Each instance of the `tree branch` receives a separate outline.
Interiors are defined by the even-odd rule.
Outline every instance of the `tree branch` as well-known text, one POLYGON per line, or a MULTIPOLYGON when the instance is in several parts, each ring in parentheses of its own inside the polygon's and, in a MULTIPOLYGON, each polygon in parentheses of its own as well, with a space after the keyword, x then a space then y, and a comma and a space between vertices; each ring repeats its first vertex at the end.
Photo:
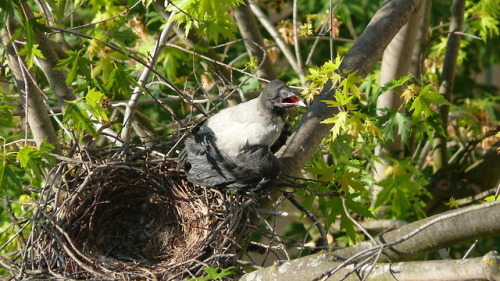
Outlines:
MULTIPOLYGON (((394 0, 384 2, 381 7, 376 13, 364 31, 344 58, 339 70, 339 74, 345 70, 358 71, 358 75, 364 78, 373 67, 388 44, 419 6, 421 0, 394 0)), ((328 107, 322 100, 333 100, 333 94, 331 82, 329 85, 325 85, 321 93, 312 104, 307 112, 303 116, 300 124, 295 132, 290 138, 287 144, 278 154, 283 164, 283 172, 290 175, 294 175, 299 172, 316 149, 324 137, 334 124, 325 124, 320 122, 338 113, 338 108, 334 107, 328 107)))
POLYGON ((289 63, 299 77, 303 85, 305 85, 305 75, 303 71, 299 66, 298 62, 297 62, 295 57, 279 34, 275 27, 266 16, 263 11, 259 8, 257 4, 251 1, 249 1, 250 8, 260 22, 273 38, 289 63))
MULTIPOLYGON (((138 80, 138 84, 141 85, 135 87, 133 92, 126 107, 124 117, 123 128, 121 132, 121 138, 125 144, 128 144, 130 140, 130 131, 132 124, 138 122, 135 121, 133 116, 138 102, 141 95, 143 93, 142 88, 145 86, 152 69, 154 68, 159 56, 160 52, 164 45, 168 37, 168 35, 173 28, 174 22, 167 22, 167 23, 162 31, 154 49, 152 53, 152 57, 147 67, 144 67, 138 80)), ((144 139, 146 144, 152 144, 154 141, 147 132, 142 133, 139 131, 138 133, 142 139, 144 139)), ((175 16, 175 12, 171 12, 170 17, 175 16)))
POLYGON ((435 250, 459 243, 483 238, 500 233, 500 200, 451 211, 412 223, 374 238, 379 245, 371 241, 366 241, 349 248, 340 249, 332 252, 312 255, 290 261, 283 264, 262 269, 246 275, 241 280, 253 280, 258 277, 265 278, 277 278, 281 280, 300 280, 300 272, 308 273, 307 281, 315 277, 318 279, 327 276, 334 280, 338 280, 346 274, 346 270, 351 273, 356 264, 374 258, 378 251, 383 250, 384 254, 379 256, 379 262, 395 262, 408 260, 425 254, 435 250), (467 232, 462 228, 467 224, 467 232), (312 277, 311 273, 318 273, 312 277), (329 276, 328 272, 333 272, 329 276))
MULTIPOLYGON (((453 88, 456 66, 456 62, 460 45, 461 35, 455 32, 462 30, 464 21, 465 0, 454 0, 451 20, 449 30, 447 46, 445 57, 443 64, 443 70, 441 76, 441 84, 439 90, 439 94, 443 95, 446 100, 450 101, 453 88)), ((447 143, 447 134, 446 134, 448 125, 449 105, 442 105, 439 109, 441 116, 444 135, 438 135, 434 137, 433 142, 434 151, 433 158, 433 168, 434 172, 441 170, 446 170, 448 166, 447 143)))
MULTIPOLYGON (((37 38, 38 47, 45 58, 37 58, 40 67, 48 81, 53 92, 58 98, 60 103, 64 103, 64 101, 71 101, 76 98, 71 88, 66 84, 66 74, 61 70, 54 70, 59 60, 59 58, 52 45, 44 33, 37 28, 33 28, 37 38)), ((25 13, 27 20, 34 17, 33 13, 27 3, 21 3, 21 6, 25 13)))
POLYGON ((60 144, 44 103, 43 94, 32 79, 33 76, 28 72, 26 65, 23 64, 23 57, 18 56, 18 51, 15 43, 11 42, 11 35, 10 31, 14 30, 13 25, 14 25, 13 21, 8 25, 11 27, 2 29, 1 34, 1 39, 2 43, 5 47, 10 70, 12 72, 17 90, 19 94, 25 101, 24 106, 25 108, 27 121, 37 145, 39 146, 45 141, 51 144, 55 147, 53 153, 60 155, 62 155, 62 152, 60 144))
POLYGON ((262 35, 252 12, 248 5, 247 0, 246 3, 238 6, 238 7, 234 12, 234 16, 248 52, 251 57, 255 57, 259 65, 262 61, 262 66, 255 71, 259 77, 269 80, 273 80, 277 78, 273 65, 265 50, 262 35))

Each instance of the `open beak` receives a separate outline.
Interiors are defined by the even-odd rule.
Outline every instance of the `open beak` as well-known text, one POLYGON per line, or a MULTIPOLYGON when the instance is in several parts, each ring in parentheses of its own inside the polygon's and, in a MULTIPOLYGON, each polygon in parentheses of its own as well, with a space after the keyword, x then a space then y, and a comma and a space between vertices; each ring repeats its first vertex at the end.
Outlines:
POLYGON ((298 106, 302 107, 306 107, 306 104, 294 94, 292 94, 288 97, 284 98, 280 100, 280 104, 284 106, 285 107, 298 106))

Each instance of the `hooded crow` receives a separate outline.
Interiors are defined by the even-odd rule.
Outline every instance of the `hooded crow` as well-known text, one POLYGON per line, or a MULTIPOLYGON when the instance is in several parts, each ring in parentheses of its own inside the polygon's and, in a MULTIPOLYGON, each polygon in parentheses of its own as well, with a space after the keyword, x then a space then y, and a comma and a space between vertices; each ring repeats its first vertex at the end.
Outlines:
POLYGON ((225 109, 207 119, 196 134, 185 142, 185 148, 179 156, 178 168, 183 168, 186 172, 188 180, 199 185, 240 190, 259 189, 268 186, 280 173, 281 163, 271 152, 271 147, 276 151, 278 142, 283 142, 283 135, 289 134, 289 127, 286 120, 286 109, 295 106, 306 106, 303 102, 294 94, 286 84, 279 80, 275 80, 270 82, 257 98, 225 109))

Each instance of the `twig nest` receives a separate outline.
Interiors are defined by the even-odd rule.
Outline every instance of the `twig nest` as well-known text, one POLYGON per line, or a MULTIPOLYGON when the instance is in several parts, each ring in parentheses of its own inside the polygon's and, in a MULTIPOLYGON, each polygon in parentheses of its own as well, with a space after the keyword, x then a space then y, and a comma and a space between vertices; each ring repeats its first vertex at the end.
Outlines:
POLYGON ((206 266, 227 267, 227 261, 235 258, 236 241, 245 237, 249 206, 252 200, 232 193, 192 186, 181 173, 175 170, 173 162, 158 162, 124 163, 109 163, 87 165, 62 163, 59 168, 63 179, 59 188, 67 193, 63 201, 53 211, 46 207, 50 196, 41 196, 40 209, 44 223, 37 234, 42 242, 31 245, 39 255, 34 264, 56 276, 75 279, 88 278, 177 280, 204 275, 202 268, 206 266))

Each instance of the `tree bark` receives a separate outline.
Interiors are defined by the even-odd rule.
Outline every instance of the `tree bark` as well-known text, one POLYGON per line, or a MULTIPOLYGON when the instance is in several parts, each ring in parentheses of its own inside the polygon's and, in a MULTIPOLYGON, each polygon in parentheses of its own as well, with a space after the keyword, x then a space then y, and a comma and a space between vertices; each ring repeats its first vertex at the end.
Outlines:
MULTIPOLYGON (((415 222, 375 237, 375 241, 366 241, 349 248, 340 249, 329 253, 315 254, 289 261, 259 270, 243 276, 242 280, 289 280, 311 280, 315 277, 327 276, 336 267, 341 266, 352 271, 354 266, 365 260, 369 260, 368 265, 372 264, 375 257, 379 263, 406 261, 436 250, 460 243, 500 234, 500 200, 451 211, 415 222), (300 272, 307 274, 307 279, 300 279, 300 272)), ((344 275, 336 275, 330 280, 338 280, 344 275)))
POLYGON ((234 16, 248 52, 251 57, 255 57, 259 65, 262 63, 261 67, 256 70, 258 76, 265 79, 270 80, 276 79, 276 74, 272 63, 265 49, 261 32, 254 16, 248 4, 248 1, 245 1, 245 4, 239 5, 237 9, 234 12, 234 16))
POLYGON ((12 72, 17 90, 22 98, 28 124, 38 147, 45 141, 54 146, 53 153, 62 155, 60 143, 50 119, 48 112, 43 99, 43 94, 32 79, 34 75, 28 72, 26 65, 23 65, 23 57, 18 56, 13 42, 10 42, 11 37, 8 30, 13 30, 13 23, 11 23, 8 28, 3 29, 1 32, 2 42, 5 47, 9 64, 9 68, 12 72))
MULTIPOLYGON (((54 44, 49 43, 48 39, 42 31, 35 27, 34 30, 37 36, 36 40, 39 48, 45 59, 41 58, 36 58, 40 65, 40 69, 42 70, 50 85, 52 90, 62 104, 66 101, 70 101, 76 99, 72 89, 67 85, 66 81, 67 75, 61 70, 54 70, 59 61, 59 57, 54 49, 54 44)), ((21 6, 28 20, 34 17, 33 13, 27 3, 21 3, 21 6)))
POLYGON ((423 78, 422 77, 422 68, 423 70, 422 62, 422 58, 424 53, 425 53, 429 38, 429 28, 431 12, 432 4, 432 0, 426 0, 422 2, 421 7, 422 11, 420 20, 420 24, 416 41, 413 51, 409 72, 419 79, 423 78))
MULTIPOLYGON (((454 280, 500 280, 500 274, 497 268, 499 266, 500 258, 495 252, 491 252, 483 257, 460 260, 446 260, 424 261, 405 262, 395 263, 382 263, 374 265, 369 263, 357 269, 352 266, 342 268, 330 276, 323 279, 319 279, 318 271, 311 271, 307 268, 286 268, 291 264, 288 262, 284 262, 274 271, 265 276, 248 274, 239 280, 253 280, 259 278, 258 280, 282 280, 293 281, 314 280, 334 280, 357 281, 363 280, 384 281, 431 281, 454 280)), ((336 267, 342 263, 339 262, 325 263, 325 270, 336 267)))

